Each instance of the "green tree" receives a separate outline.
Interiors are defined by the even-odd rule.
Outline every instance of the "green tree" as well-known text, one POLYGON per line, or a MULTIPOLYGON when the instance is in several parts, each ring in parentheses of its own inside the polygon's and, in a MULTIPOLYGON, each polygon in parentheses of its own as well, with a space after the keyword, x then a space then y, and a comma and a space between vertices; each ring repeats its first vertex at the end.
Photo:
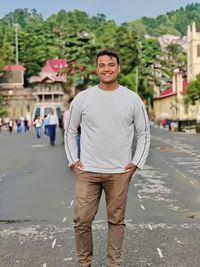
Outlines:
POLYGON ((144 98, 152 98, 153 96, 153 90, 154 84, 158 84, 158 79, 156 75, 156 67, 161 64, 160 63, 160 59, 162 55, 162 51, 158 40, 154 38, 151 38, 147 39, 143 38, 139 43, 139 59, 140 61, 138 67, 138 93, 144 98))
POLYGON ((197 101, 200 101, 200 74, 197 75, 195 80, 191 81, 192 82, 188 85, 186 94, 185 95, 185 102, 186 104, 190 103, 194 105, 197 101))
POLYGON ((120 59, 122 63, 122 73, 125 74, 129 74, 138 65, 139 61, 139 54, 138 41, 138 37, 133 26, 125 23, 118 27, 116 34, 116 40, 115 47, 119 55, 120 59))
POLYGON ((0 117, 2 117, 8 114, 7 110, 3 103, 3 97, 0 91, 0 117))

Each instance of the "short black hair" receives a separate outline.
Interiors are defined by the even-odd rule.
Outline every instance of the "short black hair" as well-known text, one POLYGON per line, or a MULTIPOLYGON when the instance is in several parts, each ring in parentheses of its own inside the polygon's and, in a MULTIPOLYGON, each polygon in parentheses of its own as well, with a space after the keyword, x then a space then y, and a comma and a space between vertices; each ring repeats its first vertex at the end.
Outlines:
POLYGON ((108 55, 106 56, 110 56, 116 58, 118 66, 120 64, 119 59, 119 57, 116 52, 113 48, 108 48, 106 49, 105 49, 101 51, 97 54, 96 60, 96 64, 98 62, 98 58, 101 56, 108 55))

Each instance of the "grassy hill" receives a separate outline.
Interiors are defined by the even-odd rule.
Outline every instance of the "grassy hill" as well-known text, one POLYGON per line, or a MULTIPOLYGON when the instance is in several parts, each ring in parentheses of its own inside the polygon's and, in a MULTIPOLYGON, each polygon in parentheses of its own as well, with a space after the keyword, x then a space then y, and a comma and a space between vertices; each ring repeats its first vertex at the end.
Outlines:
POLYGON ((137 27, 143 31, 143 33, 149 34, 153 36, 157 36, 167 34, 172 34, 176 35, 183 36, 187 34, 187 26, 192 24, 192 21, 196 21, 197 29, 200 30, 200 3, 195 3, 193 4, 187 5, 184 9, 183 7, 175 11, 169 12, 163 15, 161 15, 155 18, 142 17, 142 18, 138 20, 133 22, 137 27))

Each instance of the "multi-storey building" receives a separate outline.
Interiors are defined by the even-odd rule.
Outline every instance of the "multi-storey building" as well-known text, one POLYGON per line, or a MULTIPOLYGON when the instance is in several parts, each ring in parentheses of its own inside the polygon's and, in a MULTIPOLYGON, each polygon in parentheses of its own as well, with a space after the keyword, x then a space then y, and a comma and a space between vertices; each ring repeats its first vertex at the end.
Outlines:
POLYGON ((31 112, 33 108, 34 98, 30 89, 31 88, 25 88, 24 85, 24 74, 26 69, 21 65, 7 65, 4 69, 4 73, 0 78, 0 91, 3 97, 3 103, 6 107, 8 112, 8 117, 11 118, 16 119, 21 117, 22 118, 27 118, 29 121, 31 118, 31 112))
POLYGON ((42 118, 50 112, 50 108, 54 108, 59 118, 63 109, 64 111, 64 106, 67 101, 67 96, 64 92, 63 84, 66 82, 66 75, 59 76, 58 74, 61 70, 67 63, 65 59, 51 59, 53 60, 48 60, 46 64, 42 69, 38 76, 32 76, 29 80, 30 85, 32 89, 32 93, 35 97, 35 101, 32 114, 32 119, 37 115, 41 116, 42 118))
POLYGON ((195 124, 196 122, 200 123, 200 104, 199 102, 194 105, 186 105, 184 101, 184 95, 187 89, 187 85, 193 80, 195 79, 196 75, 200 73, 200 32, 197 32, 196 29, 195 22, 193 22, 192 27, 188 26, 187 43, 187 79, 183 79, 182 70, 179 68, 175 69, 173 74, 172 81, 172 86, 161 92, 159 88, 155 88, 154 99, 154 108, 155 120, 159 122, 165 119, 172 121, 180 122, 179 123, 180 128, 185 125, 195 124))
POLYGON ((66 108, 69 96, 65 93, 64 86, 66 79, 66 74, 60 76, 59 74, 61 70, 67 63, 65 59, 52 59, 47 61, 46 65, 42 69, 38 76, 32 76, 29 80, 29 86, 25 88, 24 85, 24 74, 26 69, 21 65, 7 65, 5 68, 5 72, 0 78, 0 89, 4 99, 4 104, 7 108, 8 112, 8 117, 13 119, 22 118, 27 118, 30 122, 36 115, 40 115, 43 119, 43 116, 49 113, 50 108, 54 108, 57 113, 58 117, 61 115, 61 111, 66 108))

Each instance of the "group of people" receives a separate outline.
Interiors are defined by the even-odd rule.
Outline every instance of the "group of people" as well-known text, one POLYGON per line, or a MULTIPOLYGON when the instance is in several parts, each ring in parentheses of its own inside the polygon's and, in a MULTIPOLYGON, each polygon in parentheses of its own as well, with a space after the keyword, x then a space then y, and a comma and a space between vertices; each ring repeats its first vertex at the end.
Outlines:
POLYGON ((35 129, 35 133, 37 137, 37 138, 41 138, 41 133, 43 125, 44 127, 44 135, 48 137, 49 137, 51 146, 52 145, 55 145, 56 133, 56 128, 58 124, 58 118, 56 113, 55 115, 55 112, 53 108, 51 108, 50 111, 51 112, 47 115, 45 115, 44 119, 41 119, 41 117, 37 115, 36 116, 33 121, 33 123, 32 123, 35 129))
POLYGON ((149 121, 145 106, 142 100, 136 93, 121 85, 117 81, 120 70, 120 64, 118 54, 111 48, 100 51, 97 55, 96 62, 96 71, 100 83, 77 94, 70 105, 70 109, 67 115, 65 134, 65 149, 69 167, 73 169, 76 176, 76 186, 75 199, 74 222, 75 238, 78 261, 80 267, 92 267, 93 250, 92 223, 98 210, 99 204, 103 189, 105 193, 107 218, 108 224, 107 259, 107 267, 117 267, 122 266, 122 261, 121 257, 125 226, 125 211, 128 191, 131 180, 137 169, 142 169, 146 161, 149 152, 150 142, 150 134, 149 121), (80 155, 77 139, 81 127, 80 142, 80 155), (133 147, 133 139, 137 141, 133 147))
POLYGON ((27 118, 19 118, 15 119, 9 118, 11 119, 7 119, 4 121, 1 117, 0 120, 0 133, 2 128, 3 127, 7 128, 10 133, 12 133, 16 128, 16 132, 19 133, 25 132, 29 131, 29 122, 27 118))

